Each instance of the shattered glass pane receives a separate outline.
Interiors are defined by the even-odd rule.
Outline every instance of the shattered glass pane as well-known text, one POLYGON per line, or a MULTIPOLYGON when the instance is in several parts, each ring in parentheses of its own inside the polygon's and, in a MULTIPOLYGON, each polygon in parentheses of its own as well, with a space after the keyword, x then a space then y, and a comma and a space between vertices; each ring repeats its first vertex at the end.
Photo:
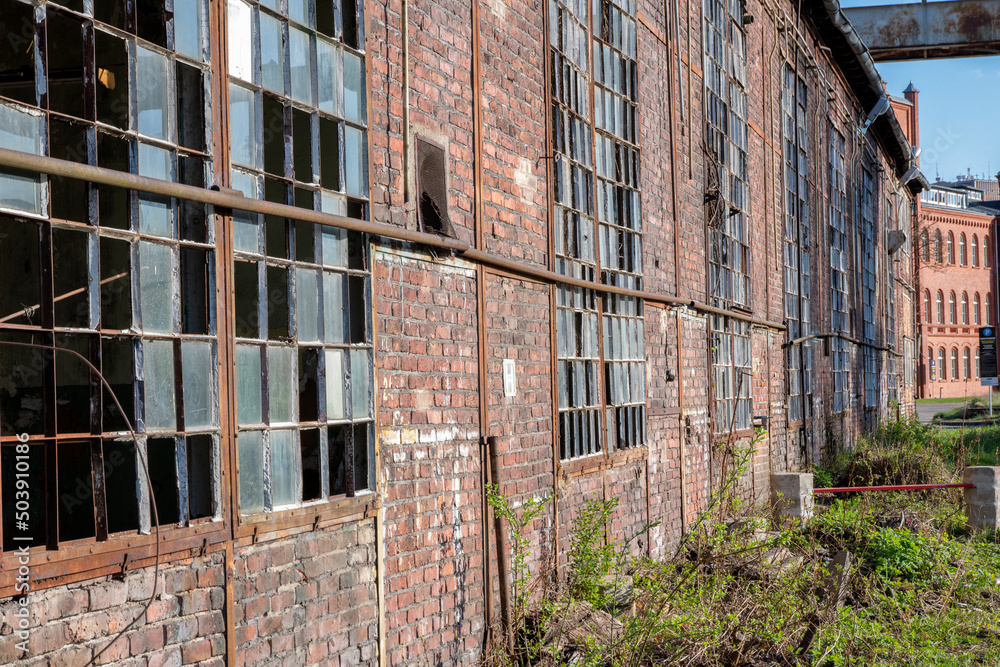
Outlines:
POLYGON ((143 345, 145 427, 147 431, 160 430, 172 431, 176 429, 176 415, 173 343, 169 341, 158 340, 154 341, 146 340, 143 345))

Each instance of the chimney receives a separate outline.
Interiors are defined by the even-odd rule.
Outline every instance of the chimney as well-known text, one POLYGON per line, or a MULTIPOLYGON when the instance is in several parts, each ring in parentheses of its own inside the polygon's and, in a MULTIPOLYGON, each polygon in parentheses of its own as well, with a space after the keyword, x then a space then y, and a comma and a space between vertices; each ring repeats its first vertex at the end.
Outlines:
POLYGON ((909 84, 903 91, 905 99, 911 103, 913 109, 911 117, 911 132, 908 137, 912 145, 920 146, 919 127, 919 102, 918 104, 919 91, 914 85, 911 80, 909 84))

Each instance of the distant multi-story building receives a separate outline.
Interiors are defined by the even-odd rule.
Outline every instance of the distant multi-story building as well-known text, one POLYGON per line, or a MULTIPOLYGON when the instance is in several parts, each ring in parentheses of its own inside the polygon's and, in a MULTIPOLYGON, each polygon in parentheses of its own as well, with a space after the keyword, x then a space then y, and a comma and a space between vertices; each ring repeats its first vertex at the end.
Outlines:
POLYGON ((919 205, 919 251, 914 253, 921 307, 917 319, 921 346, 918 379, 920 397, 958 397, 986 394, 987 390, 980 382, 979 327, 996 323, 996 218, 1000 213, 1000 203, 997 199, 996 183, 962 180, 953 182, 939 181, 921 195, 919 205), (993 186, 991 192, 979 184, 993 186))

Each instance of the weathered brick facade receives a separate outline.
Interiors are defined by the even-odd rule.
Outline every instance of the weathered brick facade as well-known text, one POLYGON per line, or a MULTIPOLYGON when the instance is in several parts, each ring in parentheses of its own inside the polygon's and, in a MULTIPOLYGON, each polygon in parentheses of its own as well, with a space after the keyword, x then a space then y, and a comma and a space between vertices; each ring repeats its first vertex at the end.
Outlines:
MULTIPOLYGON (((749 250, 749 308, 711 304, 706 189, 713 165, 707 157, 702 2, 668 3, 638 0, 636 12, 639 168, 642 203, 646 446, 560 460, 556 261, 552 216, 554 188, 550 5, 544 0, 370 0, 366 3, 371 221, 388 226, 371 238, 376 488, 352 498, 303 506, 280 516, 240 523, 233 432, 223 433, 222 517, 197 534, 179 526, 161 555, 159 592, 144 618, 100 658, 100 663, 144 667, 164 665, 475 665, 498 615, 496 538, 484 498, 488 461, 485 438, 497 437, 500 468, 497 485, 515 507, 527 499, 553 498, 531 529, 529 571, 550 584, 564 575, 574 519, 589 499, 618 499, 609 530, 620 539, 658 525, 629 544, 634 554, 665 555, 708 503, 731 448, 756 443, 743 486, 749 498, 766 498, 771 471, 803 470, 896 413, 912 413, 914 385, 903 350, 916 354, 911 242, 888 255, 889 231, 900 230, 909 238, 912 193, 898 178, 905 169, 891 115, 880 118, 863 137, 857 129, 871 108, 870 92, 823 47, 847 48, 816 3, 748 1, 745 10, 747 166, 746 239, 749 250), (786 66, 801 78, 807 92, 809 237, 801 250, 811 263, 811 333, 825 336, 791 344, 786 329, 786 209, 782 86, 786 66), (866 310, 858 277, 847 289, 847 327, 836 330, 832 316, 829 143, 831 127, 846 140, 847 276, 860 275, 860 173, 872 175, 873 301, 866 310), (449 218, 459 241, 490 257, 393 239, 391 229, 417 229, 413 142, 419 134, 446 148, 449 218), (717 428, 712 317, 744 321, 749 332, 749 405, 759 434, 717 428), (808 417, 790 423, 788 354, 804 343, 813 351, 808 417), (835 340, 845 341, 846 367, 838 370, 823 349, 835 340), (843 409, 836 409, 834 372, 846 381, 843 409), (514 361, 514 395, 504 383, 504 360, 514 361)), ((26 654, 16 648, 15 554, 5 553, 0 663, 82 665, 140 611, 152 585, 154 559, 149 540, 134 545, 124 539, 96 565, 85 554, 46 567, 29 596, 31 637, 26 654)), ((211 2, 213 25, 225 18, 225 3, 211 2)), ((31 553, 42 564, 49 553, 41 546, 31 553)))

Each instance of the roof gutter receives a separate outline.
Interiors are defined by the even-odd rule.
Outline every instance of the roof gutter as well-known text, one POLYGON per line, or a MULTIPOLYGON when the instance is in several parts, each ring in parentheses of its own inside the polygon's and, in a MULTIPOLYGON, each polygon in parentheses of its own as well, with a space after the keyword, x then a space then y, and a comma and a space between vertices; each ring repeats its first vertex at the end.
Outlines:
MULTIPOLYGON (((812 18, 818 29, 831 41, 839 41, 838 48, 834 49, 836 65, 846 74, 845 78, 865 110, 871 109, 880 98, 886 95, 881 78, 868 49, 841 8, 839 0, 818 0, 812 11, 812 18)), ((905 136, 894 114, 891 109, 872 124, 871 130, 893 161, 897 177, 901 177, 915 161, 909 142, 905 136)), ((921 173, 906 184, 914 194, 929 187, 929 181, 921 173)))

